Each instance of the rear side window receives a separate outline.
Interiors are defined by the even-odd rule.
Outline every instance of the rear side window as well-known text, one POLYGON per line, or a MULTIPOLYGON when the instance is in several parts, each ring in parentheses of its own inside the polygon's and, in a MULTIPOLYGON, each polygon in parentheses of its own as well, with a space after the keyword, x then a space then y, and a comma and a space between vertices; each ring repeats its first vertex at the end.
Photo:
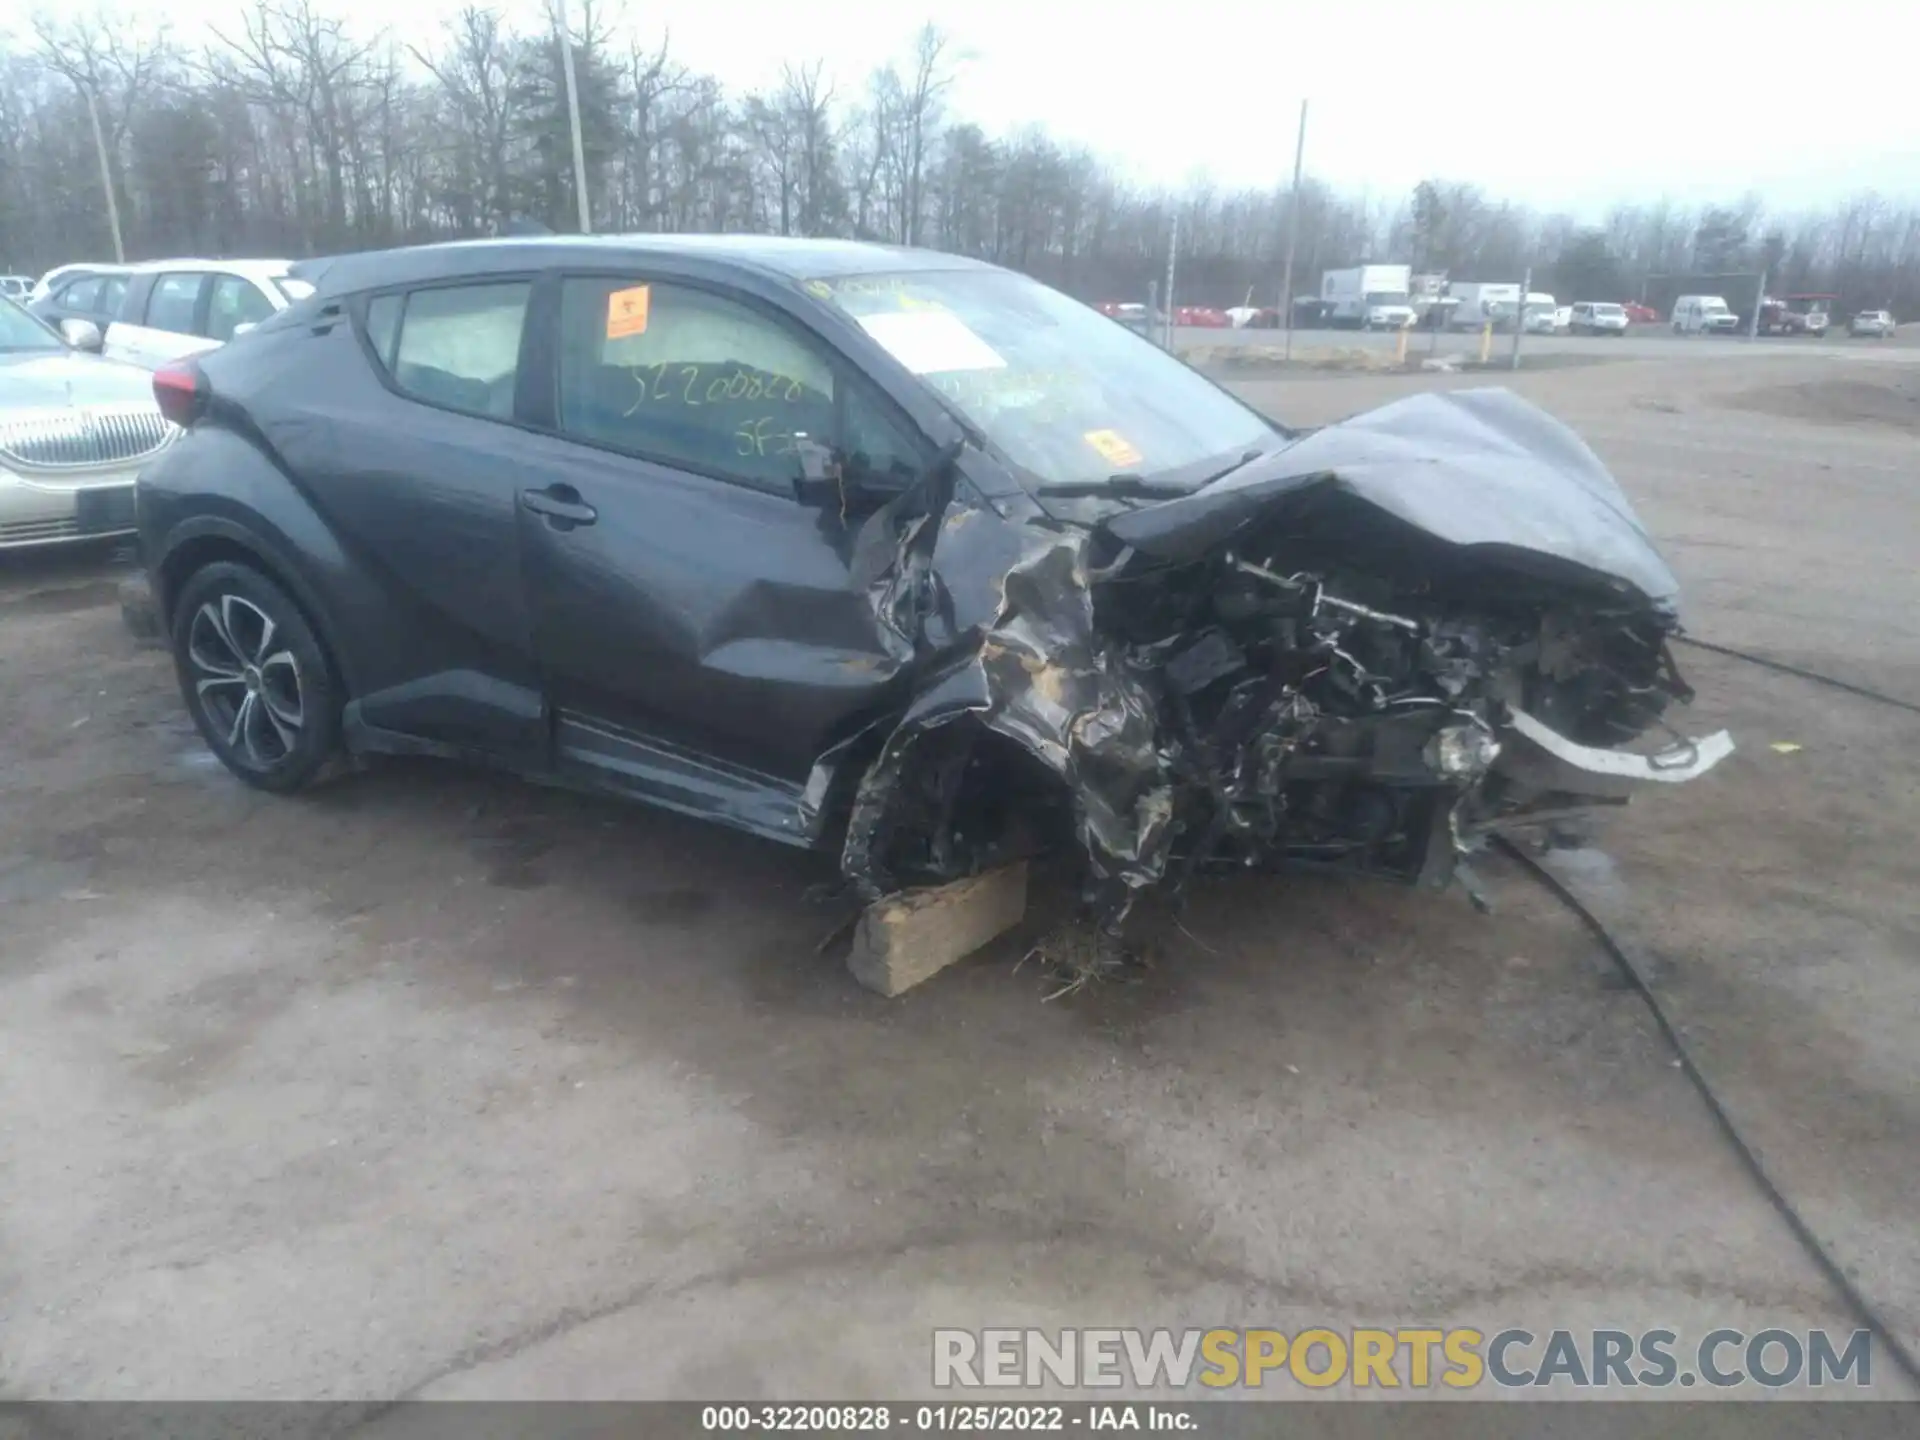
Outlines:
POLYGON ((398 335, 401 312, 404 304, 404 296, 391 294, 374 297, 367 305, 365 325, 368 341, 380 364, 391 373, 394 362, 394 345, 398 335))
POLYGON ((221 275, 214 278, 209 299, 206 334, 210 338, 223 342, 231 339, 237 327, 242 324, 257 324, 274 314, 273 304, 251 281, 239 276, 221 275))
POLYGON ((512 416, 522 335, 531 284, 519 281, 456 286, 414 291, 404 297, 380 296, 368 305, 367 336, 400 390, 423 401, 469 413, 504 418, 512 416))
POLYGON ((200 273, 170 273, 159 276, 155 281, 148 301, 144 325, 149 328, 183 334, 194 334, 194 318, 203 277, 200 273))
POLYGON ((89 277, 72 282, 60 290, 56 302, 63 306, 90 311, 98 310, 103 282, 101 277, 89 277))
POLYGON ((798 467, 796 441, 803 436, 833 444, 837 378, 821 346, 786 324, 738 301, 680 285, 607 278, 580 278, 563 281, 558 395, 560 428, 574 437, 776 490, 788 490, 798 467))
POLYGON ((95 313, 110 318, 117 314, 126 293, 128 281, 123 276, 111 276, 103 278, 98 301, 95 307, 95 313))

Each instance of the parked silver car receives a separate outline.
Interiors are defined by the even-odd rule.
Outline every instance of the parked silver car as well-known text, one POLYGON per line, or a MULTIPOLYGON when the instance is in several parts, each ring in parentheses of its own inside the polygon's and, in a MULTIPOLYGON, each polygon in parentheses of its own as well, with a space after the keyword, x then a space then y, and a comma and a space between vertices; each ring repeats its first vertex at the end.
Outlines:
POLYGON ((1858 311, 1849 321, 1849 334, 1854 337, 1867 336, 1878 338, 1887 338, 1894 335, 1896 327, 1891 313, 1885 310, 1858 311))
POLYGON ((14 302, 0 298, 0 550, 130 533, 135 525, 134 478, 141 464, 171 442, 176 432, 158 408, 147 371, 79 352, 99 342, 97 328, 85 321, 66 321, 64 337, 14 302))

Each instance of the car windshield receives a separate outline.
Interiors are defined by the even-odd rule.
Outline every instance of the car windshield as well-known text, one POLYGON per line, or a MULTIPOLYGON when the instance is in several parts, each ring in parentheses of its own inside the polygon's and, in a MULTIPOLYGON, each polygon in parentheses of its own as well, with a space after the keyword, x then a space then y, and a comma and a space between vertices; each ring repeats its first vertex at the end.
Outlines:
POLYGON ((1405 305, 1410 297, 1404 292, 1380 292, 1368 292, 1365 297, 1365 302, 1372 305, 1405 305))
POLYGON ((14 353, 63 350, 66 346, 60 337, 10 299, 0 296, 0 353, 14 353))
POLYGON ((1095 484, 1121 475, 1196 484, 1251 453, 1274 448, 1287 434, 1146 339, 1042 284, 1011 272, 984 269, 856 275, 804 282, 806 292, 839 307, 1035 484, 1045 487, 1095 484))
POLYGON ((1701 308, 1707 313, 1714 314, 1727 313, 1729 308, 1724 301, 1715 299, 1704 302, 1701 308))
POLYGON ((1597 316, 1604 317, 1617 317, 1623 314, 1623 310, 1619 305, 1602 303, 1592 306, 1592 313, 1597 316))

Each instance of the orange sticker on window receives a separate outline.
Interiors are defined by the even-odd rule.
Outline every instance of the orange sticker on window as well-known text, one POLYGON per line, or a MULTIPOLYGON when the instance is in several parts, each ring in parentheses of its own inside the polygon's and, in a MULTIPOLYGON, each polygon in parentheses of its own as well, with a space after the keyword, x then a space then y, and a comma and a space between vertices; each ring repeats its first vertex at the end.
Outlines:
POLYGON ((607 339, 618 339, 644 333, 647 329, 650 305, 650 285, 640 285, 614 291, 608 297, 606 335, 607 339))
POLYGON ((1083 439, 1109 463, 1121 467, 1138 465, 1144 458, 1142 452, 1117 431, 1108 429, 1085 432, 1083 439))

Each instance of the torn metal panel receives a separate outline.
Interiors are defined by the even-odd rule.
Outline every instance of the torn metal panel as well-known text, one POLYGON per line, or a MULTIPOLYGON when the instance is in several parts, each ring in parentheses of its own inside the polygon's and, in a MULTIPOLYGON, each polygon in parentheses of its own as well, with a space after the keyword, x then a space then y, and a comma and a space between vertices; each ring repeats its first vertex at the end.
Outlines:
POLYGON ((964 719, 1017 743, 1065 782, 1094 879, 1132 889, 1155 883, 1164 872, 1172 811, 1171 788, 1158 745, 1157 708, 1150 692, 1097 633, 1086 561, 1088 533, 1012 525, 982 509, 956 506, 942 525, 956 539, 941 555, 940 588, 950 614, 977 616, 993 598, 971 647, 924 686, 863 778, 850 817, 842 869, 870 895, 886 893, 894 879, 883 852, 903 818, 902 782, 910 767, 932 748, 932 735, 964 719))

